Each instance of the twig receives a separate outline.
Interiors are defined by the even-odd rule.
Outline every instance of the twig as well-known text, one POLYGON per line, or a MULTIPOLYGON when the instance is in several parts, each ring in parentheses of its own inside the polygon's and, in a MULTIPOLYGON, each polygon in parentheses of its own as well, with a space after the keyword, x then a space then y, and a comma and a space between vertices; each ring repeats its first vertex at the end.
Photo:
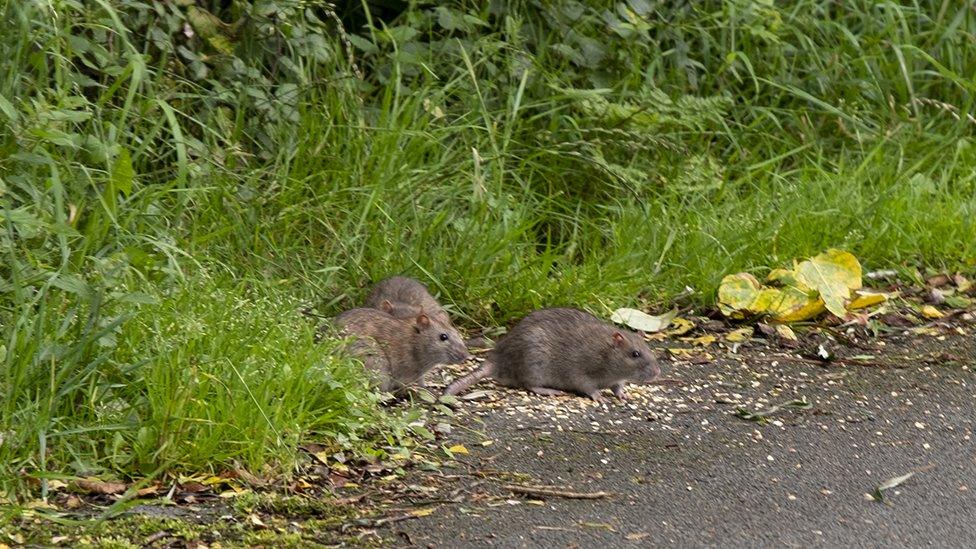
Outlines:
POLYGON ((399 522, 412 519, 419 518, 419 516, 415 514, 405 514, 401 515, 379 519, 373 522, 373 527, 379 527, 385 525, 399 522))
POLYGON ((669 378, 661 378, 648 382, 642 384, 646 385, 675 386, 684 385, 685 381, 669 378))
POLYGON ((502 487, 518 494, 539 496, 560 497, 570 499, 598 499, 610 497, 611 493, 602 491, 596 492, 577 492, 564 490, 553 487, 537 487, 518 485, 506 484, 502 487))
POLYGON ((146 538, 143 543, 144 546, 148 546, 164 538, 172 536, 170 532, 164 530, 155 533, 146 538))

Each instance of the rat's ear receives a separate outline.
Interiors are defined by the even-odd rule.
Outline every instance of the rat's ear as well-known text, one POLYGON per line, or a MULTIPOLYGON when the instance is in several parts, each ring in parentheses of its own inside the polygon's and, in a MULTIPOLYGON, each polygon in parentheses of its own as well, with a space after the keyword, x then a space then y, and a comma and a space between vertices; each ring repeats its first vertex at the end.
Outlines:
POLYGON ((392 313, 394 308, 392 302, 389 300, 383 300, 380 307, 383 310, 389 313, 392 313))
POLYGON ((624 336, 619 332, 614 332, 612 337, 615 345, 619 345, 623 343, 625 340, 624 336))
POLYGON ((425 314, 421 314, 416 317, 416 323, 418 328, 425 329, 430 326, 430 321, 429 317, 425 314))

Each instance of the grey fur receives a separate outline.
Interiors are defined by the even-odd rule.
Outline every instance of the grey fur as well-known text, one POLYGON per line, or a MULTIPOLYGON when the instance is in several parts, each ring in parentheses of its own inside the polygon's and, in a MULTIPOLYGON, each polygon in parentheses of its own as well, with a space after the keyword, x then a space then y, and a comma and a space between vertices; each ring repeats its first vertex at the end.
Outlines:
POLYGON ((486 362, 473 372, 451 383, 444 393, 451 396, 466 390, 482 379, 491 376, 502 385, 525 389, 541 394, 557 394, 565 392, 588 396, 594 400, 601 401, 600 390, 612 388, 615 396, 621 399, 627 398, 623 388, 627 380, 638 382, 651 382, 660 375, 660 368, 652 351, 642 337, 632 332, 616 328, 583 311, 569 308, 553 308, 534 311, 521 320, 488 354, 486 362))
POLYGON ((413 318, 422 313, 434 317, 447 324, 451 323, 449 316, 437 300, 432 296, 424 285, 412 278, 400 276, 393 276, 378 282, 373 288, 364 306, 382 310, 399 319, 413 318))

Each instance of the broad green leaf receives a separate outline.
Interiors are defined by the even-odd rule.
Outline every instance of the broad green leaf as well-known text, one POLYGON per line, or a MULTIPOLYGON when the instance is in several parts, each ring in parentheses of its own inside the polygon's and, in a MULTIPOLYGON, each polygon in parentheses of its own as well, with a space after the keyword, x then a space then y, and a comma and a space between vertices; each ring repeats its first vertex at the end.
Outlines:
POLYGON ((132 165, 131 158, 128 150, 121 147, 119 153, 112 168, 111 178, 112 188, 126 196, 131 195, 132 185, 135 175, 132 165))
POLYGON ((2 95, 0 95, 0 111, 12 122, 16 122, 19 118, 17 110, 11 102, 2 95))

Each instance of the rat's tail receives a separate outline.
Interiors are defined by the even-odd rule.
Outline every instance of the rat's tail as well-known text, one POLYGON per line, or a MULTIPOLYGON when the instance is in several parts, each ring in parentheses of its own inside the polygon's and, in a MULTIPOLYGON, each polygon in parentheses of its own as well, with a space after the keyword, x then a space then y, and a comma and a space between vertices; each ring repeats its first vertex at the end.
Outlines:
POLYGON ((444 395, 455 395, 465 391, 485 378, 491 376, 494 372, 494 366, 490 361, 486 361, 473 371, 466 375, 452 382, 444 391, 444 395))

